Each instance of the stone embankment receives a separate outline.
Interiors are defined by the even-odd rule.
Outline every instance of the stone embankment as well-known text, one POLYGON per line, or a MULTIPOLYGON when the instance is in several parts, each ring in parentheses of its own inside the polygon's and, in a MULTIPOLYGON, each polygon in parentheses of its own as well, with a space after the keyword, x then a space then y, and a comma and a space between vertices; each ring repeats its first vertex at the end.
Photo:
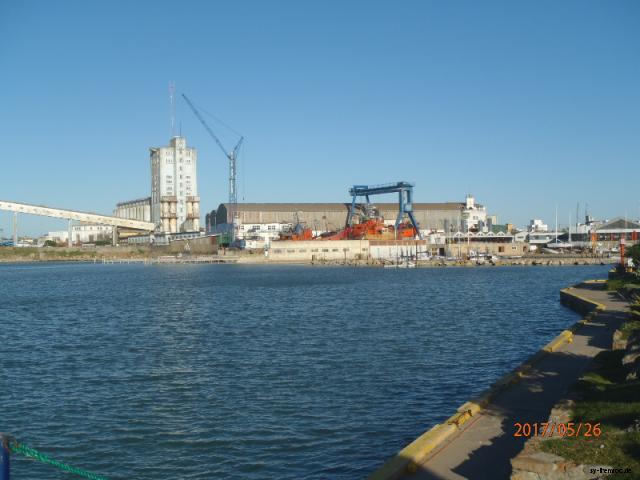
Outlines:
POLYGON ((76 248, 54 247, 22 247, 18 248, 6 247, 0 248, 0 263, 19 263, 42 262, 89 262, 100 261, 104 259, 141 259, 159 255, 166 255, 159 249, 154 256, 148 247, 144 247, 124 246, 120 247, 104 246, 95 246, 97 247, 76 248))
MULTIPOLYGON (((241 251, 230 249, 223 249, 219 252, 221 257, 232 257, 234 262, 250 264, 303 264, 335 266, 372 267, 397 266, 406 267, 408 262, 412 267, 426 268, 445 267, 480 267, 509 266, 556 266, 579 265, 601 265, 615 263, 615 258, 574 255, 539 255, 516 258, 498 258, 477 261, 436 259, 404 262, 397 263, 391 260, 378 259, 342 260, 290 261, 266 257, 260 252, 241 251)), ((4 247, 0 248, 0 263, 61 262, 100 262, 104 259, 118 263, 126 263, 125 260, 135 260, 154 259, 169 255, 180 255, 185 258, 196 253, 178 251, 165 246, 157 246, 152 248, 148 246, 100 246, 84 248, 16 248, 4 247)), ((197 254, 202 256, 204 251, 197 254)))
MULTIPOLYGON (((411 263, 420 268, 455 267, 488 267, 511 266, 566 266, 589 265, 605 265, 615 263, 615 260, 607 258, 576 257, 559 259, 554 257, 549 258, 543 257, 536 257, 534 258, 506 259, 501 259, 488 261, 452 260, 428 260, 412 261, 411 263)), ((387 260, 369 260, 367 261, 350 261, 346 262, 336 261, 318 261, 314 264, 323 265, 339 265, 362 266, 397 266, 401 267, 406 266, 406 263, 398 263, 387 260)))
POLYGON ((165 263, 235 263, 238 259, 238 255, 222 255, 191 252, 192 253, 177 252, 166 246, 159 246, 151 248, 147 246, 98 246, 82 248, 67 248, 61 247, 45 248, 0 248, 0 263, 69 262, 100 263, 142 263, 146 264, 165 263))

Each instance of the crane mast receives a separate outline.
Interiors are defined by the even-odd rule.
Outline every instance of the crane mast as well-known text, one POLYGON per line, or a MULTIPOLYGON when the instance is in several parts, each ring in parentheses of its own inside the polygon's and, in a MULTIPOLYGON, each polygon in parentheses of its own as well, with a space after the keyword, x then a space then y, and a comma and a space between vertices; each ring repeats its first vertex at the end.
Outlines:
POLYGON ((237 201, 237 157, 244 138, 242 135, 232 151, 227 151, 227 150, 196 108, 186 95, 182 93, 182 96, 188 105, 205 129, 214 140, 218 146, 229 160, 229 202, 232 206, 235 216, 237 201))

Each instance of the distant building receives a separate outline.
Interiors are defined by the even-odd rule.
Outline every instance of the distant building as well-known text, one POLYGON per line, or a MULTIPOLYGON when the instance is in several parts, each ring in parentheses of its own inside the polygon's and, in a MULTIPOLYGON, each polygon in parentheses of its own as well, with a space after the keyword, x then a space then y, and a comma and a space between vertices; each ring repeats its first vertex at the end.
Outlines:
POLYGON ((199 231, 199 200, 197 185, 197 152, 195 148, 187 147, 185 137, 178 136, 172 138, 169 146, 150 149, 151 172, 151 191, 150 210, 151 222, 156 223, 156 232, 161 233, 170 233, 199 231))
POLYGON ((529 233, 530 232, 548 232, 548 225, 544 224, 542 220, 538 219, 531 219, 528 228, 529 233))
POLYGON ((629 245, 637 242, 640 238, 640 221, 629 220, 622 217, 616 217, 610 220, 596 220, 587 215, 585 223, 572 225, 560 235, 560 239, 564 241, 570 241, 573 246, 580 247, 593 247, 600 249, 607 250, 619 244, 620 240, 624 238, 629 245))
POLYGON ((553 242, 559 243, 563 232, 555 232, 546 230, 544 231, 531 231, 527 233, 526 240, 529 244, 539 246, 545 246, 553 242))
POLYGON ((486 230, 487 222, 487 215, 486 208, 480 204, 476 204, 473 196, 467 194, 465 201, 464 207, 462 210, 462 215, 463 221, 462 230, 467 232, 472 231, 482 231, 486 230))
POLYGON ((558 244, 563 248, 573 247, 578 248, 592 248, 603 251, 607 251, 618 245, 621 239, 625 239, 629 245, 636 243, 640 238, 640 221, 626 220, 622 217, 617 217, 611 220, 603 221, 595 220, 588 216, 585 223, 571 225, 561 231, 550 231, 546 225, 533 222, 542 222, 538 220, 532 220, 527 231, 516 235, 516 241, 526 241, 532 245, 553 247, 558 244))
MULTIPOLYGON (((101 241, 107 241, 111 242, 112 238, 113 227, 105 225, 89 224, 72 225, 72 244, 80 244, 93 243, 101 241)), ((64 230, 62 231, 52 231, 43 236, 38 239, 38 244, 42 245, 47 241, 52 241, 56 243, 67 243, 69 234, 68 230, 64 230)))
POLYGON ((495 234, 499 233, 510 234, 516 232, 516 230, 513 224, 511 223, 507 223, 505 224, 492 224, 490 229, 489 227, 488 232, 491 232, 495 234))
POLYGON ((591 239, 597 241, 601 241, 618 242, 623 239, 634 242, 637 241, 640 234, 640 222, 628 220, 622 217, 613 218, 615 219, 600 223, 592 223, 593 227, 591 230, 591 239))
POLYGON ((118 203, 112 214, 116 217, 149 222, 151 221, 151 197, 118 203))

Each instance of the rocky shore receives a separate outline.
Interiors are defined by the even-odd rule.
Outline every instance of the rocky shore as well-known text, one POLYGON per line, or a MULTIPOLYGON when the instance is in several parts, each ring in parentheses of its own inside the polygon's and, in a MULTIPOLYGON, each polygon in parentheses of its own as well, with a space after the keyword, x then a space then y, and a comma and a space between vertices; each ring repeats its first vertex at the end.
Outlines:
MULTIPOLYGON (((410 260, 397 263, 391 260, 373 259, 351 260, 321 260, 313 262, 287 261, 276 260, 259 254, 230 249, 226 249, 211 257, 222 261, 227 258, 237 263, 254 264, 304 264, 333 266, 376 267, 413 267, 424 268, 447 267, 483 267, 506 266, 560 266, 583 265, 601 265, 617 263, 618 259, 614 257, 599 257, 579 255, 534 255, 515 258, 500 257, 484 260, 460 260, 448 259, 410 260)), ((184 252, 177 252, 167 247, 131 246, 101 246, 88 248, 14 248, 6 247, 0 248, 0 263, 63 262, 92 262, 155 259, 168 256, 187 257, 191 254, 184 252)), ((197 255, 202 258, 203 253, 197 255)))

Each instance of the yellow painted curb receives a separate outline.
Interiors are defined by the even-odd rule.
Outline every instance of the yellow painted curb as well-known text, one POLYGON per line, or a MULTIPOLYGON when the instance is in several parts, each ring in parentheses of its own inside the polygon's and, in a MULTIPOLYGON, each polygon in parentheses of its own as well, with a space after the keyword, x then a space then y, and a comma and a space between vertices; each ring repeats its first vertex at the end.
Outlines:
POLYGON ((478 403, 471 401, 467 402, 457 409, 458 412, 468 412, 472 416, 480 412, 484 406, 488 403, 488 398, 483 402, 478 403))
POLYGON ((553 352, 557 350, 566 343, 572 343, 573 339, 573 333, 568 330, 564 330, 556 337, 543 348, 544 351, 549 352, 553 352))
POLYGON ((567 329, 571 332, 575 334, 578 331, 588 322, 587 317, 591 317, 588 319, 592 318, 591 314, 586 317, 578 321, 567 329))
POLYGON ((406 472, 416 471, 417 467, 426 456, 458 429, 456 426, 447 424, 439 424, 432 428, 403 449, 394 457, 388 461, 379 469, 369 476, 369 480, 386 480, 397 479, 406 472))
MULTIPOLYGON (((600 303, 582 296, 577 294, 573 291, 575 287, 568 287, 560 291, 561 295, 564 294, 578 299, 584 302, 594 305, 596 310, 600 310, 601 311, 606 309, 606 306, 600 303)), ((582 282, 585 283, 587 282, 582 282)))
POLYGON ((472 415, 470 411, 463 411, 458 413, 457 413, 449 418, 445 423, 449 425, 454 425, 458 427, 459 427, 472 417, 472 415))

